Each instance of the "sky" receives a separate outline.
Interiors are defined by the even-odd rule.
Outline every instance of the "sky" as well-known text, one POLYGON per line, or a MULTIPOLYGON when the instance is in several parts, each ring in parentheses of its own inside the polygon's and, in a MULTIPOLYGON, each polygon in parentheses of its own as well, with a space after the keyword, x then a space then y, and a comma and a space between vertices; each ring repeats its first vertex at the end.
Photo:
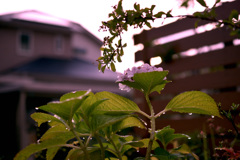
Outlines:
MULTIPOLYGON (((112 7, 118 3, 118 0, 0 0, 0 15, 17 11, 32 10, 32 9, 47 13, 54 16, 70 20, 76 22, 80 24, 90 32, 100 39, 102 40, 106 34, 105 32, 100 32, 98 31, 102 21, 108 20, 108 14, 113 11, 112 7)), ((185 9, 179 9, 180 1, 178 0, 123 0, 123 9, 132 9, 135 2, 139 3, 142 8, 147 7, 151 7, 152 3, 156 5, 155 11, 162 11, 166 12, 171 9, 173 15, 192 13, 194 9, 201 10, 202 8, 198 5, 196 3, 187 10, 185 9)), ((134 53, 140 48, 133 45, 133 41, 132 38, 134 34, 138 34, 143 30, 139 29, 131 29, 126 33, 124 33, 123 38, 128 44, 128 46, 125 50, 125 55, 123 58, 123 63, 117 65, 117 70, 120 72, 134 65, 134 53)), ((162 21, 157 21, 152 25, 155 27, 162 25, 162 21)), ((211 5, 214 0, 207 0, 208 4, 211 5)), ((165 20, 164 23, 167 23, 173 20, 165 20)))
MULTIPOLYGON (((0 0, 0 14, 33 9, 48 13, 55 16, 66 19, 74 21, 79 23, 82 25, 99 38, 103 38, 104 33, 98 32, 99 26, 101 25, 101 21, 108 20, 108 13, 112 12, 112 7, 118 3, 118 0, 6 0, 0 0)), ((138 3, 140 3, 141 7, 149 7, 153 4, 158 4, 155 10, 160 9, 164 11, 168 11, 169 9, 176 8, 179 3, 177 0, 168 0, 167 2, 164 0, 137 0, 138 3)), ((123 5, 124 9, 132 9, 133 5, 136 2, 133 0, 123 0, 123 5)))

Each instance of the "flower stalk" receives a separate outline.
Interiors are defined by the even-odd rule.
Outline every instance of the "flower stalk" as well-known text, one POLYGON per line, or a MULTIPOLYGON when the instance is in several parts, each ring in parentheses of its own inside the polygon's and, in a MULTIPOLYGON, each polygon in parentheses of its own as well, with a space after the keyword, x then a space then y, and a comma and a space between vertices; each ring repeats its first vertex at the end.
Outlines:
POLYGON ((145 96, 150 112, 150 122, 151 126, 150 131, 150 139, 149 141, 146 155, 145 160, 150 160, 151 153, 152 149, 153 142, 155 138, 155 132, 156 128, 155 119, 156 119, 154 113, 155 115, 153 107, 151 103, 148 95, 145 96))

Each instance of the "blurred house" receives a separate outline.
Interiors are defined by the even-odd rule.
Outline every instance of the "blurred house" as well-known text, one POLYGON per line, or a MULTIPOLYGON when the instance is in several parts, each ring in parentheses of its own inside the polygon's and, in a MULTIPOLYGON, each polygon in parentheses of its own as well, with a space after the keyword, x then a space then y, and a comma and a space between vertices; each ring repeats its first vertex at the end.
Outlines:
POLYGON ((32 121, 29 115, 37 107, 55 99, 67 92, 78 90, 86 90, 90 89, 94 92, 103 90, 117 93, 121 92, 115 82, 116 78, 116 74, 107 70, 104 74, 98 71, 96 59, 100 56, 100 48, 103 42, 90 33, 79 24, 66 20, 54 17, 38 11, 32 10, 3 15, 0 16, 0 90, 1 110, 2 136, 1 141, 5 149, 1 150, 0 158, 12 159, 12 156, 20 149, 36 139, 35 132, 29 126, 32 121))

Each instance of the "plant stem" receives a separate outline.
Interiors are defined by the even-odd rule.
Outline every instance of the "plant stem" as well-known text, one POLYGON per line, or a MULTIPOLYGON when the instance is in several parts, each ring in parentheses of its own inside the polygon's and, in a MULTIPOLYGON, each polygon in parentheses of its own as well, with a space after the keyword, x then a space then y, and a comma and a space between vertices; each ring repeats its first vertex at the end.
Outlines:
MULTIPOLYGON (((212 127, 210 127, 211 143, 212 143, 213 155, 217 154, 216 153, 215 147, 216 148, 215 142, 215 138, 214 131, 212 127)), ((217 159, 216 156, 215 159, 217 159)))
POLYGON ((208 136, 204 134, 206 134, 206 127, 207 126, 203 125, 203 134, 204 132, 203 137, 203 148, 204 156, 204 160, 208 160, 208 148, 207 141, 207 137, 205 136, 208 136))
POLYGON ((97 140, 100 146, 101 152, 101 159, 104 160, 105 158, 105 150, 101 140, 98 134, 98 133, 93 134, 95 135, 95 137, 97 140))
POLYGON ((71 148, 80 149, 80 147, 70 144, 66 144, 62 145, 59 145, 59 147, 67 147, 71 148))
POLYGON ((152 117, 150 116, 144 112, 140 110, 141 111, 136 112, 144 116, 149 119, 152 117))
POLYGON ((155 115, 155 118, 157 118, 161 116, 162 114, 166 114, 164 113, 168 111, 164 109, 165 110, 163 110, 155 115))
POLYGON ((86 142, 85 145, 87 147, 89 143, 92 138, 92 137, 91 133, 88 137, 86 142))
POLYGON ((113 146, 115 150, 117 155, 118 155, 119 160, 122 160, 122 156, 120 152, 114 142, 111 137, 108 137, 108 139, 113 146))
POLYGON ((150 139, 149 141, 146 155, 145 160, 150 160, 150 157, 152 149, 153 142, 155 138, 155 132, 156 128, 155 123, 155 119, 156 119, 154 115, 154 111, 153 107, 151 103, 148 95, 145 95, 146 100, 150 111, 151 116, 150 114, 150 118, 151 127, 150 132, 150 139))
POLYGON ((82 150, 85 156, 86 160, 90 160, 90 157, 88 153, 86 148, 82 142, 82 141, 79 137, 74 129, 71 129, 71 130, 79 142, 80 146, 80 147, 82 150))
POLYGON ((72 121, 70 121, 69 128, 70 126, 70 130, 74 135, 78 141, 80 145, 80 147, 82 150, 85 156, 86 160, 90 160, 90 157, 88 153, 86 148, 82 142, 82 141, 79 137, 77 133, 74 129, 72 121))

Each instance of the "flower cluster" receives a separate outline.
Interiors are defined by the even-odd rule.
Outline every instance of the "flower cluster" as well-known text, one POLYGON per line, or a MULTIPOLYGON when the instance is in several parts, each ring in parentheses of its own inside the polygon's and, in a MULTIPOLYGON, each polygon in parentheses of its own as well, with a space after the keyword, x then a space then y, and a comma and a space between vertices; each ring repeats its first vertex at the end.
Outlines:
MULTIPOLYGON (((154 71, 162 71, 164 70, 160 67, 150 66, 150 65, 146 63, 147 64, 144 64, 138 67, 132 67, 132 69, 128 69, 123 72, 125 73, 119 73, 117 79, 116 83, 117 82, 129 81, 133 82, 133 77, 135 73, 151 72, 154 71)), ((125 85, 121 83, 119 83, 119 89, 122 90, 126 90, 128 92, 132 89, 126 85, 125 85)))

